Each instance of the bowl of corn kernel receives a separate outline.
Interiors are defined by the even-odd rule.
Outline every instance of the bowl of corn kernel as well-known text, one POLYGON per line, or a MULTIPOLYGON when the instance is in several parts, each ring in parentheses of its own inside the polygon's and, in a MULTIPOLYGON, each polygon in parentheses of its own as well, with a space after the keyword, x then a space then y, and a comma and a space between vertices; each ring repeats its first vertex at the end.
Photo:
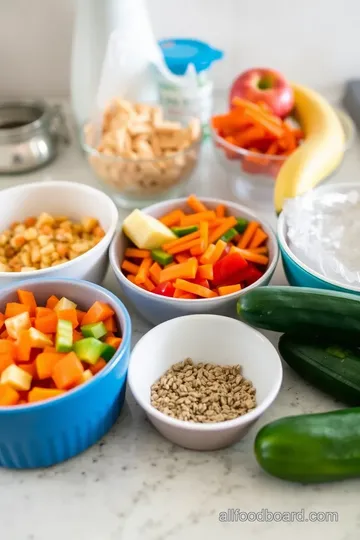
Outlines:
POLYGON ((84 184, 61 181, 48 181, 21 185, 0 191, 2 210, 0 217, 0 286, 19 280, 35 278, 66 278, 83 279, 100 284, 108 268, 108 248, 116 229, 118 217, 117 209, 110 197, 98 190, 84 184))
POLYGON ((81 134, 81 142, 89 163, 97 177, 118 205, 126 208, 143 207, 158 201, 176 197, 182 194, 198 162, 202 134, 199 120, 195 118, 186 118, 182 123, 165 120, 161 107, 148 104, 133 103, 117 97, 110 104, 104 112, 100 126, 93 122, 85 124, 81 134))

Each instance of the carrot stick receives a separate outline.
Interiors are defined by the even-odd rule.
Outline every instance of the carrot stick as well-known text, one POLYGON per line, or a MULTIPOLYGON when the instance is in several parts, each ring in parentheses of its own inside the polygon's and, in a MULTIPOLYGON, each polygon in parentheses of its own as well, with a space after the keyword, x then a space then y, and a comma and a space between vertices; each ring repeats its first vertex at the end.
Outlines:
POLYGON ((138 272, 140 268, 140 266, 138 265, 136 265, 126 260, 125 259, 122 263, 121 268, 126 271, 136 275, 138 272))
POLYGON ((255 233, 259 226, 259 223, 254 221, 250 221, 239 243, 237 247, 243 249, 247 248, 255 233))
POLYGON ((125 257, 134 258, 141 258, 139 259, 150 257, 150 252, 149 250, 133 248, 127 248, 124 255, 125 257))
POLYGON ((181 220, 181 226, 196 225, 202 222, 203 221, 210 221, 214 219, 216 219, 216 215, 214 211, 210 210, 207 211, 201 212, 200 212, 189 215, 185 215, 181 220))
POLYGON ((209 231, 208 222, 204 221, 200 223, 200 243, 202 251, 203 252, 207 249, 209 240, 209 231))
POLYGON ((207 258, 204 257, 204 263, 207 264, 213 264, 219 260, 224 251, 227 246, 226 242, 220 239, 221 240, 218 240, 215 246, 215 248, 212 254, 207 258))
POLYGON ((217 293, 205 287, 190 282, 183 279, 177 279, 174 285, 175 289, 179 289, 186 292, 194 294, 201 297, 208 298, 216 297, 217 293))
POLYGON ((218 292, 220 296, 228 295, 241 290, 241 285, 239 284, 235 284, 237 285, 234 285, 218 287, 218 292))
POLYGON ((149 270, 153 262, 151 258, 145 258, 147 259, 143 259, 140 266, 137 274, 135 280, 137 284, 143 284, 148 276, 149 274, 149 270))
POLYGON ((209 238, 209 243, 213 243, 217 240, 226 232, 237 224, 237 220, 234 216, 230 216, 230 217, 225 219, 223 223, 210 233, 209 238))
POLYGON ((268 237, 268 235, 260 228, 258 228, 255 233, 250 243, 249 247, 250 249, 259 247, 268 237))
POLYGON ((199 230, 192 233, 191 233, 182 237, 167 243, 163 244, 162 248, 164 251, 168 251, 168 250, 173 248, 173 247, 185 244, 190 241, 196 239, 200 237, 200 232, 199 230))
POLYGON ((173 296, 174 298, 183 299, 196 299, 197 297, 197 296, 191 293, 189 293, 185 292, 180 289, 175 289, 174 296, 173 296))
POLYGON ((258 141, 262 141, 265 136, 265 132, 264 128, 258 125, 256 125, 248 128, 242 132, 237 134, 235 138, 237 146, 244 148, 255 145, 258 141))
POLYGON ((150 268, 149 270, 149 274, 152 280, 155 284, 159 284, 160 282, 160 277, 161 269, 160 265, 156 262, 154 262, 150 268))
POLYGON ((171 227, 179 224, 181 220, 184 215, 184 213, 181 209, 176 209, 160 218, 159 219, 163 224, 169 227, 171 227))
POLYGON ((266 152, 266 155, 276 155, 278 150, 278 143, 277 141, 273 141, 268 148, 266 152))
POLYGON ((178 263, 182 263, 187 261, 187 260, 191 257, 185 254, 181 253, 176 255, 175 254, 175 258, 178 263))
POLYGON ((144 286, 140 284, 137 284, 135 280, 136 278, 136 276, 132 274, 129 274, 126 276, 128 280, 134 284, 135 284, 139 287, 144 289, 145 290, 146 290, 144 286))
POLYGON ((251 248, 250 251, 252 251, 254 253, 267 255, 268 254, 268 250, 267 246, 264 246, 256 248, 251 248))
POLYGON ((184 278, 193 279, 195 278, 198 266, 198 262, 196 258, 190 258, 187 262, 176 265, 162 270, 160 276, 160 282, 162 283, 166 281, 171 281, 178 278, 184 278))
POLYGON ((146 290, 151 291, 155 289, 155 286, 151 280, 152 279, 146 278, 144 282, 144 287, 145 285, 146 290))
POLYGON ((181 244, 172 248, 167 249, 168 254, 174 254, 191 249, 192 247, 199 246, 200 244, 200 239, 195 239, 185 243, 181 244))
POLYGON ((200 263, 203 264, 208 264, 207 262, 210 256, 212 255, 215 250, 215 245, 213 244, 209 244, 208 248, 200 259, 200 263))
POLYGON ((206 264, 198 267, 198 272, 197 270, 196 278, 212 280, 213 278, 213 265, 211 264, 206 264))
POLYGON ((249 250, 245 249, 241 249, 237 247, 233 246, 230 250, 230 254, 236 252, 241 254, 244 259, 261 265, 267 265, 269 260, 267 256, 255 253, 249 250))
POLYGON ((218 218, 222 218, 225 217, 225 206, 221 204, 217 206, 215 210, 216 215, 218 218))
POLYGON ((200 245, 191 248, 190 251, 191 256, 198 257, 198 256, 203 254, 204 252, 204 251, 201 244, 198 244, 200 245))
POLYGON ((277 138, 281 138, 284 134, 284 130, 283 126, 279 124, 277 120, 274 121, 274 117, 267 114, 259 108, 259 111, 253 110, 248 108, 245 112, 245 115, 252 119, 256 124, 258 126, 263 128, 270 134, 277 138))
POLYGON ((195 212, 203 212, 207 211, 207 209, 205 205, 196 197, 197 196, 193 194, 188 197, 187 202, 188 206, 195 212))

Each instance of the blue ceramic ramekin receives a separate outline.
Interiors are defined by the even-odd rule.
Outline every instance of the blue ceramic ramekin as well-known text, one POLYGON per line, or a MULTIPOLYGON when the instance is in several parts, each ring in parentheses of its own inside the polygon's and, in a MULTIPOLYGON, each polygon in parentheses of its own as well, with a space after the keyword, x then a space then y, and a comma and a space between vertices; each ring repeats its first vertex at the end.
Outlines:
POLYGON ((15 283, 1 290, 0 299, 0 311, 4 311, 5 303, 17 300, 16 290, 20 288, 30 290, 34 293, 39 305, 44 305, 48 297, 53 294, 59 297, 65 296, 77 303, 80 309, 87 310, 96 300, 108 303, 114 310, 123 339, 121 347, 104 369, 86 383, 54 399, 33 404, 10 407, 0 407, 0 466, 11 468, 28 468, 47 467, 68 459, 85 450, 102 437, 112 426, 118 417, 124 401, 127 371, 130 352, 131 330, 131 323, 129 315, 123 303, 113 294, 100 286, 85 281, 65 279, 49 279, 40 281, 32 280, 15 283))
POLYGON ((327 279, 301 262, 292 252, 286 242, 285 220, 283 213, 278 218, 277 235, 285 274, 290 285, 301 287, 305 287, 316 288, 355 294, 359 295, 360 291, 350 286, 348 287, 342 287, 340 284, 333 280, 327 279))

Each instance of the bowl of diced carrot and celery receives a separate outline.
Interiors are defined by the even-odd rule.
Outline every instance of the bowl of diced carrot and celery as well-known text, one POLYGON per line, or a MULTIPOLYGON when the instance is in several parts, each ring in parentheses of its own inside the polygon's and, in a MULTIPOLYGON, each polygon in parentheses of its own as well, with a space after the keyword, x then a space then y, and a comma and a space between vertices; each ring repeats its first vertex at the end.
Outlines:
POLYGON ((108 291, 90 282, 64 279, 18 282, 1 290, 0 301, 0 466, 15 468, 28 468, 48 466, 69 458, 84 450, 104 435, 116 420, 123 403, 130 344, 131 324, 127 311, 121 301, 108 291))
POLYGON ((110 262, 123 291, 143 317, 154 324, 182 315, 198 313, 215 313, 236 316, 236 299, 245 291, 255 287, 268 284, 275 269, 279 254, 276 237, 271 227, 262 219, 247 208, 231 202, 191 195, 187 198, 158 203, 142 210, 135 210, 124 220, 122 230, 117 233, 110 248, 110 262))

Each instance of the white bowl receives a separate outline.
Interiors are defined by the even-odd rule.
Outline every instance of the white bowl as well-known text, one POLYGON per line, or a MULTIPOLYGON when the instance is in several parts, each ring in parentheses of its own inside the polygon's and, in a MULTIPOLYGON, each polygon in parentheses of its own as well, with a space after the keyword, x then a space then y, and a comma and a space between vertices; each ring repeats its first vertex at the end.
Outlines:
MULTIPOLYGON (((186 315, 200 313, 212 313, 236 317, 236 300, 244 293, 254 288, 268 284, 275 270, 279 255, 279 251, 276 236, 269 224, 249 209, 233 202, 201 197, 200 199, 209 209, 213 209, 220 204, 224 204, 231 214, 237 217, 243 217, 249 220, 258 221, 268 235, 269 259, 269 265, 263 276, 255 283, 243 290, 232 294, 216 298, 189 300, 164 297, 147 291, 130 282, 123 273, 120 267, 128 241, 121 230, 116 233, 110 248, 110 262, 119 283, 125 295, 133 304, 142 316, 153 324, 158 324, 173 318, 186 315)), ((157 218, 177 208, 186 209, 186 197, 163 202, 144 208, 143 212, 151 215, 157 218)))
POLYGON ((135 399, 144 410, 150 421, 163 436, 178 445, 195 450, 213 450, 225 447, 235 442, 244 436, 252 425, 266 410, 276 398, 282 382, 282 364, 278 353, 270 341, 257 331, 243 323, 227 317, 203 314, 181 317, 166 322, 150 330, 136 345, 131 356, 128 373, 128 382, 135 399), (250 412, 238 418, 224 422, 202 424, 177 420, 158 411, 150 404, 150 388, 173 364, 189 357, 196 363, 205 362, 227 365, 240 364, 243 368, 243 375, 251 380, 256 390, 257 406, 250 412))
POLYGON ((0 286, 17 281, 29 279, 56 278, 71 278, 82 279, 96 283, 100 283, 104 278, 108 265, 108 248, 116 229, 118 218, 118 212, 116 206, 107 195, 96 189, 83 184, 63 181, 47 181, 21 185, 0 191, 1 208, 0 219, 0 233, 7 228, 13 221, 21 221, 30 216, 38 216, 42 212, 46 212, 52 215, 65 215, 74 220, 79 220, 85 216, 90 216, 98 219, 106 234, 98 244, 87 252, 68 262, 60 265, 35 271, 23 272, 0 272, 0 286))

